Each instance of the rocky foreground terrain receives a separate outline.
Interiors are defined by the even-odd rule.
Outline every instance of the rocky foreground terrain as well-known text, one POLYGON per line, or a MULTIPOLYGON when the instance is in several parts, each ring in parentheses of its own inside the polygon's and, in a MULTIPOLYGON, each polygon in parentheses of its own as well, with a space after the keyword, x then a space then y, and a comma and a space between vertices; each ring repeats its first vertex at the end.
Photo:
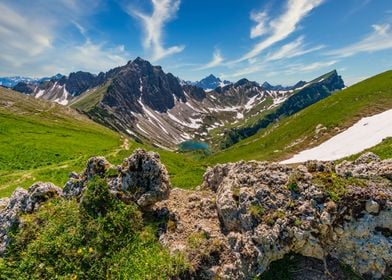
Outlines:
MULTIPOLYGON (((158 232, 161 243, 172 252, 182 251, 192 266, 185 278, 204 279, 252 279, 267 271, 271 263, 291 253, 314 258, 324 262, 325 273, 316 277, 322 279, 334 277, 328 259, 332 258, 350 266, 357 273, 368 279, 379 279, 391 274, 392 260, 392 160, 381 160, 375 155, 368 152, 353 162, 344 161, 338 164, 313 161, 294 167, 273 163, 252 161, 218 165, 208 169, 198 190, 192 191, 171 188, 166 168, 160 163, 159 155, 138 149, 119 166, 113 166, 104 157, 94 157, 89 160, 85 171, 80 174, 72 173, 63 190, 50 183, 36 183, 27 190, 17 189, 10 198, 0 199, 0 256, 4 254, 12 239, 9 231, 20 225, 20 216, 37 210, 42 203, 54 197, 83 200, 83 193, 87 183, 95 176, 105 177, 113 194, 124 202, 135 202, 144 212, 153 213, 163 221, 158 232)), ((312 271, 304 269, 299 279, 312 279, 312 271)))

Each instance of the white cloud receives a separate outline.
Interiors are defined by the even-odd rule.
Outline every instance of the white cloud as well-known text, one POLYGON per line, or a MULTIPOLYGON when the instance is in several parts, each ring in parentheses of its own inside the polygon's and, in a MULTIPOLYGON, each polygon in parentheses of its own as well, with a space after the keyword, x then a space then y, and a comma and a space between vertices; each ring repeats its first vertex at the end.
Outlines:
POLYGON ((151 58, 152 61, 156 61, 170 55, 182 52, 185 46, 173 46, 166 49, 163 45, 163 31, 165 24, 174 18, 178 10, 179 10, 180 0, 151 0, 153 5, 153 11, 151 15, 146 14, 139 11, 136 11, 131 7, 128 8, 128 13, 133 16, 141 20, 143 27, 145 31, 145 37, 143 43, 145 49, 151 52, 152 57, 151 58))
POLYGON ((352 56, 364 52, 369 53, 383 50, 392 48, 392 32, 390 28, 390 24, 386 24, 378 25, 374 24, 376 25, 372 25, 373 32, 364 37, 363 39, 358 42, 352 44, 345 47, 327 52, 326 54, 340 58, 352 56))
POLYGON ((122 45, 111 48, 106 47, 104 43, 96 44, 92 43, 89 39, 84 44, 76 46, 70 49, 67 54, 64 59, 63 63, 75 70, 80 70, 87 71, 91 72, 106 71, 111 68, 126 64, 129 56, 122 45))
MULTIPOLYGON (((262 51, 276 43, 286 38, 295 31, 301 20, 310 13, 313 9, 322 4, 324 0, 288 0, 285 12, 280 16, 266 23, 264 17, 260 16, 257 26, 252 28, 253 32, 253 37, 257 37, 263 34, 268 34, 268 36, 260 42, 255 45, 252 50, 245 54, 243 57, 235 62, 238 62, 250 59, 260 54, 262 51)), ((252 36, 252 30, 251 32, 251 38, 252 36)))
POLYGON ((17 61, 25 57, 29 57, 37 55, 41 53, 45 50, 51 47, 54 39, 54 37, 51 31, 51 21, 45 22, 34 19, 34 17, 23 16, 10 7, 4 4, 0 4, 1 15, 0 18, 0 34, 1 40, 0 47, 0 51, 3 57, 7 57, 12 61, 17 61))
POLYGON ((88 39, 88 29, 81 25, 98 6, 99 1, 87 0, 82 2, 74 0, 55 0, 51 1, 39 0, 26 11, 25 7, 31 2, 26 0, 12 1, 4 0, 0 5, 1 14, 0 19, 0 75, 4 76, 13 75, 22 75, 35 77, 52 75, 59 72, 67 74, 71 71, 81 70, 94 72, 105 71, 112 67, 123 64, 128 60, 129 54, 125 51, 123 46, 111 46, 102 42, 94 43, 88 39), (71 25, 75 25, 86 39, 82 42, 68 39, 63 31, 71 25))
POLYGON ((313 52, 321 49, 325 47, 323 45, 319 45, 311 48, 305 49, 304 40, 304 36, 301 36, 294 41, 282 46, 280 49, 273 53, 269 53, 267 56, 266 60, 270 61, 295 57, 299 56, 312 52, 313 52))
POLYGON ((255 38, 265 34, 266 33, 267 33, 269 28, 268 27, 266 24, 268 19, 267 13, 265 11, 261 12, 257 12, 259 13, 253 11, 251 14, 250 18, 257 23, 257 25, 251 28, 250 34, 250 38, 255 38))
POLYGON ((219 49, 215 49, 212 60, 206 64, 198 68, 197 69, 197 70, 201 70, 213 68, 218 66, 221 65, 224 60, 219 49))
POLYGON ((309 64, 303 64, 291 65, 286 71, 287 74, 292 73, 305 72, 309 72, 321 69, 334 65, 339 61, 337 60, 331 60, 333 61, 320 62, 316 62, 309 64))

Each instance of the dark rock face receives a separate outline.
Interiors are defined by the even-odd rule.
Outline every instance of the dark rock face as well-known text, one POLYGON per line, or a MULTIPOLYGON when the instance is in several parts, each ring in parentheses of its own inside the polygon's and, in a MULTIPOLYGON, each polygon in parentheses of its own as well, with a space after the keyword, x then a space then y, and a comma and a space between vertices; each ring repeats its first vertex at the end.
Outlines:
POLYGON ((201 88, 196 86, 188 85, 184 85, 183 88, 183 90, 189 94, 192 98, 200 102, 204 99, 206 98, 206 94, 204 90, 201 88))
POLYGON ((307 83, 304 81, 300 81, 295 84, 296 85, 290 86, 286 86, 278 85, 274 86, 268 83, 269 82, 265 82, 262 84, 262 88, 266 90, 284 91, 293 90, 301 87, 305 85, 307 83))
POLYGON ((120 111, 127 111, 142 112, 142 108, 139 100, 145 105, 158 112, 164 112, 174 107, 175 99, 185 102, 186 98, 178 79, 171 74, 165 74, 162 70, 160 66, 153 66, 147 61, 137 57, 133 62, 129 62, 126 66, 119 68, 118 74, 114 77, 110 87, 102 102, 103 103, 120 111))
POLYGON ((35 86, 31 84, 24 82, 20 82, 14 86, 13 89, 13 90, 17 91, 21 93, 30 94, 34 92, 35 86))
POLYGON ((17 188, 9 199, 4 201, 4 208, 0 209, 0 257, 4 254, 7 246, 11 240, 10 232, 13 228, 18 226, 20 221, 20 215, 24 213, 31 213, 37 210, 42 203, 51 198, 57 197, 62 194, 62 190, 51 183, 46 183, 38 182, 31 186, 28 190, 17 188))
POLYGON ((83 92, 90 88, 92 88, 102 83, 104 81, 99 81, 96 76, 88 72, 85 72, 79 71, 75 73, 69 73, 71 74, 67 77, 63 77, 59 80, 59 84, 61 85, 65 85, 66 90, 73 96, 77 96, 81 94, 83 92))

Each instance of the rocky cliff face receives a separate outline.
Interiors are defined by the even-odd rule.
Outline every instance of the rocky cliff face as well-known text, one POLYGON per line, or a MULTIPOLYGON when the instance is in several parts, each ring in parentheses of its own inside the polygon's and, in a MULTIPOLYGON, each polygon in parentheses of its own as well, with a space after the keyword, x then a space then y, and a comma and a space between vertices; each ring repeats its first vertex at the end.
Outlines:
POLYGON ((188 84, 184 84, 170 73, 166 73, 158 66, 154 66, 141 58, 137 58, 126 65, 117 69, 110 80, 106 89, 98 88, 94 91, 82 95, 72 106, 81 110, 92 118, 112 128, 130 135, 139 139, 148 139, 158 146, 175 149, 176 145, 186 140, 195 139, 205 141, 209 131, 217 127, 243 119, 259 110, 265 110, 269 105, 262 103, 273 103, 265 100, 279 100, 290 95, 290 92, 266 92, 257 83, 243 79, 236 83, 217 88, 213 91, 206 92, 201 88, 188 84), (86 110, 79 106, 94 95, 102 94, 102 98, 97 103, 86 110))

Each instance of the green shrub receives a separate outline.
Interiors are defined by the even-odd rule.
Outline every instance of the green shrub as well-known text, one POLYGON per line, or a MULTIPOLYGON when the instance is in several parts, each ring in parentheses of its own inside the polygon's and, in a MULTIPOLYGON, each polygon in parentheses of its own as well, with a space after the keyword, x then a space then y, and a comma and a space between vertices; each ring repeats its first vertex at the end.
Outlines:
POLYGON ((187 269, 186 261, 180 255, 172 256, 160 246, 155 235, 156 229, 143 223, 142 214, 134 204, 128 205, 114 198, 104 180, 95 178, 89 185, 80 204, 73 200, 52 200, 41 206, 39 211, 22 217, 23 225, 13 236, 13 241, 5 258, 0 261, 0 278, 11 279, 167 279, 175 276, 187 269))
POLYGON ((249 212, 253 218, 254 218, 258 221, 262 221, 261 220, 265 212, 265 210, 262 206, 258 205, 251 205, 249 208, 249 212))

